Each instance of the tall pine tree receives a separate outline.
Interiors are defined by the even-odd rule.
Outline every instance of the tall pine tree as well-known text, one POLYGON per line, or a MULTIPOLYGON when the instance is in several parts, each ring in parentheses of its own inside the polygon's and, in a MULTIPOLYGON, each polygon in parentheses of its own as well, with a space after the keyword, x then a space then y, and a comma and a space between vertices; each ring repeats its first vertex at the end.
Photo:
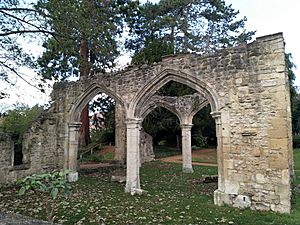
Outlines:
MULTIPOLYGON (((93 73, 99 71, 104 72, 108 69, 113 68, 115 59, 119 55, 117 41, 118 36, 122 33, 124 16, 131 13, 131 9, 134 9, 137 3, 127 0, 114 0, 110 1, 102 0, 76 0, 72 1, 66 0, 39 0, 36 7, 46 15, 48 15, 47 22, 55 36, 49 39, 44 43, 45 51, 38 61, 41 69, 40 72, 44 78, 53 78, 62 80, 72 76, 80 76, 80 79, 84 79, 93 73)), ((88 106, 83 109, 81 117, 82 126, 81 129, 80 142, 83 146, 89 142, 89 129, 88 106)))

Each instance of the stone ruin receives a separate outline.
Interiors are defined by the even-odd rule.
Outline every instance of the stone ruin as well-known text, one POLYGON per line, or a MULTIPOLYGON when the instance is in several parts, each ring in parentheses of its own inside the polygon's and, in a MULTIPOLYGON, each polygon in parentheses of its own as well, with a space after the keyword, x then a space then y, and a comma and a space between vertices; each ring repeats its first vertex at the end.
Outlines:
POLYGON ((291 180, 294 174, 293 165, 289 85, 285 62, 284 40, 282 34, 280 33, 258 38, 250 44, 243 44, 236 47, 224 49, 212 54, 205 55, 183 54, 167 56, 160 62, 152 65, 130 66, 122 71, 104 74, 96 74, 86 79, 73 82, 62 82, 54 84, 51 106, 30 128, 24 135, 23 152, 23 166, 12 166, 13 158, 13 144, 9 136, 0 132, 0 184, 6 184, 29 174, 47 171, 54 169, 70 169, 69 181, 78 180, 77 165, 78 135, 80 124, 79 119, 82 109, 97 93, 104 92, 116 100, 116 160, 126 163, 126 184, 125 191, 132 194, 141 193, 139 171, 142 161, 153 159, 153 152, 149 149, 150 137, 141 131, 141 123, 147 114, 157 106, 165 107, 178 117, 182 132, 183 172, 193 172, 191 154, 191 135, 192 119, 196 112, 209 103, 212 110, 211 114, 216 123, 218 168, 218 188, 214 193, 214 202, 218 205, 228 204, 242 208, 249 207, 254 210, 270 210, 289 214, 291 207, 291 180), (157 91, 170 81, 178 82, 193 88, 197 93, 191 96, 174 97, 156 96, 157 91))

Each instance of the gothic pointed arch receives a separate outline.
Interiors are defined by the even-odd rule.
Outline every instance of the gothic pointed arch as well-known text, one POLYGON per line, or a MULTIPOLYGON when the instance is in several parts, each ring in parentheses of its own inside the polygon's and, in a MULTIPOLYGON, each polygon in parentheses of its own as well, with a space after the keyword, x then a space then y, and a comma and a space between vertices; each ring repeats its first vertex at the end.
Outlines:
POLYGON ((167 83, 170 81, 178 82, 186 85, 196 90, 196 91, 205 95, 213 110, 214 111, 218 111, 221 107, 218 101, 218 95, 216 91, 212 88, 210 84, 204 82, 198 79, 194 76, 179 70, 174 70, 169 68, 162 71, 145 85, 143 89, 138 93, 136 94, 135 98, 129 108, 129 112, 132 117, 141 117, 142 112, 141 110, 144 106, 154 94, 157 91, 167 83))
MULTIPOLYGON (((117 94, 113 92, 104 86, 101 85, 97 83, 94 83, 89 86, 86 89, 77 99, 76 101, 72 106, 70 110, 70 116, 69 120, 72 121, 79 121, 80 114, 82 110, 88 103, 91 99, 99 93, 102 92, 112 97, 115 101, 123 106, 125 105, 123 99, 117 94)), ((125 107, 124 108, 126 111, 125 107)))

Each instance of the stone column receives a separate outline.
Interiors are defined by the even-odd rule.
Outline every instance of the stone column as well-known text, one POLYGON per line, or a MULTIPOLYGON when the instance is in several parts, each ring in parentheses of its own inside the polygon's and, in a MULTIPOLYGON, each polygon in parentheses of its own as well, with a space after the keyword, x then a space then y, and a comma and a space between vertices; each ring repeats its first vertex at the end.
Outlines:
POLYGON ((69 182, 74 182, 78 180, 77 163, 78 146, 79 140, 78 141, 79 136, 79 132, 81 125, 81 123, 79 122, 73 122, 75 123, 70 123, 68 124, 69 130, 69 136, 68 155, 68 168, 66 168, 70 171, 68 177, 69 182))
POLYGON ((181 125, 182 137, 182 148, 183 172, 187 173, 191 173, 193 172, 192 163, 192 158, 191 139, 191 130, 192 124, 183 124, 181 125))
POLYGON ((221 206, 225 203, 230 205, 228 193, 227 195, 225 192, 224 179, 225 179, 224 175, 224 171, 223 160, 224 162, 223 155, 223 143, 222 138, 223 140, 222 134, 222 130, 221 113, 219 112, 211 112, 211 116, 215 119, 216 128, 217 146, 217 154, 218 174, 218 189, 214 191, 214 204, 221 206))
POLYGON ((132 119, 130 119, 126 121, 127 129, 127 158, 126 183, 125 192, 131 193, 132 195, 141 192, 140 187, 139 166, 140 168, 140 138, 141 120, 136 118, 132 119))

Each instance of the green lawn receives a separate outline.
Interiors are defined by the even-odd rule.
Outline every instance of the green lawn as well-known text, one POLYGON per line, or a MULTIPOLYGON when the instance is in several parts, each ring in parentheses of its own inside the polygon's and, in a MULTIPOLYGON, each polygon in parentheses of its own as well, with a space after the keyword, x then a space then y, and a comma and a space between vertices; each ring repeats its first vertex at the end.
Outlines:
POLYGON ((295 170, 296 178, 297 178, 295 183, 298 184, 300 184, 300 149, 296 149, 295 151, 294 149, 294 156, 295 170))
MULTIPOLYGON (((67 224, 83 224, 87 225, 92 224, 159 224, 227 224, 264 225, 268 224, 277 225, 300 225, 300 195, 296 196, 296 206, 290 215, 267 212, 260 212, 248 210, 241 210, 228 206, 220 207, 213 205, 213 192, 217 187, 216 183, 204 184, 197 182, 203 174, 217 174, 217 168, 198 166, 194 166, 195 173, 191 174, 183 174, 181 171, 181 164, 163 163, 155 161, 144 165, 141 167, 141 180, 142 188, 148 192, 140 196, 134 196, 124 193, 124 184, 114 183, 110 182, 110 176, 97 174, 81 176, 79 181, 72 185, 72 195, 67 199, 59 199, 59 204, 56 210, 57 217, 56 222, 67 224)), ((20 197, 16 195, 16 187, 0 188, 0 210, 11 211, 38 218, 45 219, 45 215, 42 212, 42 203, 32 194, 20 197)), ((295 153, 295 159, 296 169, 300 169, 300 150, 295 153)))

